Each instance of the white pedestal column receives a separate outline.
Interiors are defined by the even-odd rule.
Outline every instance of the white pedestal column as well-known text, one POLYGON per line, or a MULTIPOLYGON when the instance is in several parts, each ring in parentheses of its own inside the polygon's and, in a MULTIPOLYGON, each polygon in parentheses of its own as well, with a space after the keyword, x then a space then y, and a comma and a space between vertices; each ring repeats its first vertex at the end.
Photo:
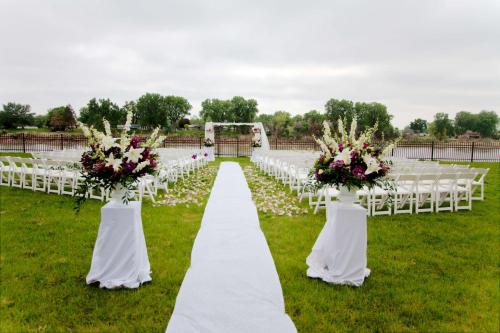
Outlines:
POLYGON ((141 213, 141 203, 133 201, 126 205, 114 202, 110 202, 101 208, 101 221, 94 249, 90 272, 88 274, 86 280, 87 284, 99 282, 101 288, 116 288, 120 287, 131 288, 136 288, 145 282, 151 281, 150 270, 150 265, 142 226, 141 213))

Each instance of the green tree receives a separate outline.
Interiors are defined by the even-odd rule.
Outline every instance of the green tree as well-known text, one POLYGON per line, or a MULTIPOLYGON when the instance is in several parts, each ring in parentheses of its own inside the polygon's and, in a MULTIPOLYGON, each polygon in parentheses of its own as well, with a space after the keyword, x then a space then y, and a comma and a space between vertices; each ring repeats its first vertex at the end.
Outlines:
POLYGON ((416 119, 410 123, 409 128, 414 131, 412 132, 419 133, 427 133, 427 121, 423 119, 419 118, 416 119))
POLYGON ((352 120, 355 115, 355 110, 353 102, 348 100, 343 100, 331 99, 325 104, 326 118, 334 125, 336 129, 337 123, 339 119, 346 120, 348 126, 352 120))
POLYGON ((62 106, 50 109, 47 115, 47 127, 52 131, 66 131, 67 129, 71 129, 76 127, 76 119, 74 111, 71 105, 62 106))
POLYGON ((374 102, 370 103, 358 102, 355 105, 355 114, 357 118, 358 124, 358 130, 363 131, 374 126, 378 123, 377 131, 375 133, 375 137, 380 138, 394 138, 397 134, 391 122, 393 116, 388 113, 387 108, 384 104, 374 102))
POLYGON ((170 123, 167 117, 166 103, 165 105, 164 101, 164 97, 157 93, 146 93, 138 99, 136 106, 137 108, 137 120, 140 125, 149 129, 152 129, 158 126, 165 127, 170 127, 170 123))
POLYGON ((230 111, 231 109, 231 102, 227 100, 213 99, 206 99, 201 103, 202 109, 200 113, 200 117, 206 121, 219 122, 233 122, 234 120, 230 111))
POLYGON ((189 111, 192 107, 188 100, 183 97, 177 96, 167 96, 163 98, 163 106, 166 113, 166 118, 168 122, 172 128, 176 126, 179 120, 180 120, 185 116, 189 115, 189 111))
POLYGON ((500 120, 498 114, 494 111, 490 111, 482 110, 477 116, 477 126, 476 131, 480 133, 484 137, 495 137, 497 133, 497 126, 500 120))
POLYGON ((42 128, 46 126, 48 119, 48 115, 36 115, 34 118, 34 126, 36 126, 38 128, 42 128))
POLYGON ((104 130, 103 119, 108 120, 111 126, 116 128, 117 125, 122 123, 125 117, 124 111, 118 105, 114 103, 109 99, 102 99, 96 100, 96 98, 92 98, 85 107, 80 109, 80 121, 90 126, 91 125, 100 130, 104 130))
POLYGON ((437 139, 442 140, 454 135, 454 128, 452 120, 449 118, 448 114, 444 113, 437 113, 434 117, 434 121, 430 124, 429 129, 429 133, 437 139))
POLYGON ((31 109, 30 105, 26 105, 10 102, 3 105, 3 109, 0 113, 0 127, 8 129, 11 129, 19 127, 23 128, 34 124, 34 113, 31 113, 31 109))
POLYGON ((202 109, 199 116, 206 121, 219 122, 253 122, 258 112, 257 101, 253 99, 246 99, 240 96, 234 96, 231 100, 207 99, 202 102, 202 109))
POLYGON ((234 122, 239 122, 243 123, 248 122, 253 122, 258 111, 257 105, 257 101, 253 99, 249 99, 247 100, 240 96, 236 96, 231 99, 229 113, 234 122))
POLYGON ((271 126, 271 134, 278 137, 284 136, 286 137, 290 136, 290 135, 293 130, 291 126, 292 118, 289 112, 283 111, 276 111, 273 116, 271 126))
POLYGON ((273 115, 271 114, 260 114, 255 118, 255 122, 261 122, 263 125, 266 131, 270 133, 272 127, 272 123, 273 115))
POLYGON ((322 125, 324 121, 325 119, 326 121, 326 116, 316 110, 312 110, 304 114, 303 118, 306 128, 306 134, 318 136, 321 135, 322 131, 322 125))

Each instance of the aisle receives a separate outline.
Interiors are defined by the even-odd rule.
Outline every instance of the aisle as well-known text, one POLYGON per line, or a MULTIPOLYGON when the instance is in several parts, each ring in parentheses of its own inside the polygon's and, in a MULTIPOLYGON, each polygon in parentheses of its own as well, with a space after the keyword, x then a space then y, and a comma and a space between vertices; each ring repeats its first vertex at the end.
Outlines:
POLYGON ((191 258, 191 265, 186 274, 177 297, 174 311, 167 327, 167 333, 188 332, 229 332, 233 333, 242 332, 296 332, 294 324, 285 312, 282 290, 273 260, 266 241, 260 227, 256 209, 251 199, 251 194, 239 164, 234 162, 222 162, 205 210, 201 226, 194 243, 191 258))

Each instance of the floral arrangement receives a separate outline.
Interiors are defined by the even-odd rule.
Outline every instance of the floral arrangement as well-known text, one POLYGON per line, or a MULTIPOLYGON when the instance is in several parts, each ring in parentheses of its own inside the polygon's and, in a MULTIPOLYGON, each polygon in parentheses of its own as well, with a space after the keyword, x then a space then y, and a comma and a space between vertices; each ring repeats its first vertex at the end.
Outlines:
POLYGON ((390 168, 388 164, 382 160, 383 156, 394 147, 394 144, 389 145, 383 150, 373 145, 373 135, 377 128, 377 123, 374 127, 363 132, 356 138, 357 119, 353 119, 349 133, 344 125, 343 121, 339 119, 338 126, 338 134, 332 136, 330 128, 326 120, 324 123, 324 131, 322 139, 315 138, 322 151, 321 155, 314 165, 314 177, 321 184, 327 184, 334 185, 338 187, 346 186, 349 190, 366 186, 370 188, 378 184, 384 184, 384 178, 388 173, 390 168))
POLYGON ((213 140, 209 138, 205 138, 204 141, 204 146, 206 147, 210 147, 214 146, 214 144, 213 140))
POLYGON ((78 124, 89 141, 90 150, 84 152, 81 159, 82 176, 83 180, 77 191, 77 211, 86 199, 92 188, 101 187, 108 192, 117 189, 125 189, 123 198, 124 203, 128 202, 130 192, 135 186, 138 179, 149 174, 153 174, 157 171, 159 163, 159 156, 154 150, 163 142, 164 137, 158 135, 160 128, 155 129, 148 140, 144 141, 137 135, 129 135, 132 113, 129 112, 123 129, 119 138, 113 138, 109 122, 104 119, 105 133, 101 132, 92 127, 88 127, 81 123, 78 124))
POLYGON ((253 133, 252 142, 252 147, 260 147, 262 146, 261 137, 261 132, 260 128, 254 127, 253 126, 252 130, 254 134, 253 133))
POLYGON ((253 138, 252 141, 252 147, 260 147, 262 146, 261 139, 253 138))

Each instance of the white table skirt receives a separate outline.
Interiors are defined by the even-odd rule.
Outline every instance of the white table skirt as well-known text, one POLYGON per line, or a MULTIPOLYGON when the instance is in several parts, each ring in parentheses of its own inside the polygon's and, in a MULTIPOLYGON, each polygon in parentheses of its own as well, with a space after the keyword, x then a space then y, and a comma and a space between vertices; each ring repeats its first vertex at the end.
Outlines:
POLYGON ((205 147, 205 150, 207 154, 207 160, 210 161, 215 161, 215 149, 212 145, 212 147, 205 147))
POLYGON ((101 208, 101 221, 94 249, 91 267, 86 279, 88 285, 99 281, 101 288, 116 288, 120 287, 131 288, 138 288, 143 282, 151 281, 149 260, 142 226, 141 213, 141 202, 131 202, 127 205, 110 202, 101 208))
POLYGON ((316 242, 313 247, 312 252, 306 260, 308 266, 307 275, 313 278, 320 278, 326 282, 336 284, 345 284, 355 286, 360 286, 363 284, 365 277, 369 276, 370 271, 367 267, 367 217, 366 210, 362 207, 358 205, 350 205, 330 202, 327 206, 327 220, 316 242))

